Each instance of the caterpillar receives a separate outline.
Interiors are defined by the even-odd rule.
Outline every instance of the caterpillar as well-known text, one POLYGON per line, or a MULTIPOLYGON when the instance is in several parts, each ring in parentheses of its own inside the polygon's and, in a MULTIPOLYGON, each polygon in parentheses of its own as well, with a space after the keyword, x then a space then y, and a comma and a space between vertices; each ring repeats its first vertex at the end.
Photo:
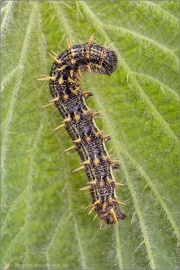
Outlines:
POLYGON ((110 135, 103 135, 96 125, 94 118, 99 114, 88 107, 85 102, 88 97, 92 96, 92 91, 81 91, 81 77, 83 72, 97 73, 109 75, 116 70, 117 62, 117 56, 115 52, 106 48, 96 44, 93 40, 93 36, 91 36, 87 43, 78 45, 72 45, 72 41, 68 41, 68 49, 60 54, 53 53, 54 62, 51 69, 50 75, 40 80, 48 80, 51 94, 53 98, 47 106, 54 104, 62 117, 62 124, 53 130, 64 127, 67 131, 72 139, 73 145, 66 150, 76 149, 82 161, 81 166, 73 172, 83 169, 88 177, 88 184, 80 190, 89 189, 92 197, 92 203, 90 213, 95 210, 96 214, 94 220, 98 215, 100 219, 100 224, 113 224, 118 223, 118 220, 123 220, 126 216, 120 210, 119 205, 124 203, 117 199, 115 192, 115 186, 122 185, 115 181, 112 170, 120 167, 116 160, 112 160, 106 150, 105 143, 110 139, 110 135))

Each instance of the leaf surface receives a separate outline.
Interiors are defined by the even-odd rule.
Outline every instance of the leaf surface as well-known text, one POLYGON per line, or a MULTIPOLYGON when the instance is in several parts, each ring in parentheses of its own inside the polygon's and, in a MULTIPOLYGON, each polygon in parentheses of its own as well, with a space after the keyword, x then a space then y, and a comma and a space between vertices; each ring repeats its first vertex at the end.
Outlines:
POLYGON ((2 180, 1 188, 2 198, 2 224, 1 228, 2 242, 2 254, 1 269, 10 264, 9 269, 178 269, 178 254, 177 250, 179 238, 178 225, 178 203, 179 199, 178 172, 178 99, 178 62, 179 22, 178 15, 179 1, 16 1, 4 1, 1 6, 2 20, 2 140, 1 148, 2 180), (53 61, 48 54, 51 50, 60 53, 67 48, 67 37, 75 44, 85 43, 93 32, 96 43, 114 49, 118 56, 118 68, 111 76, 96 74, 84 74, 83 79, 85 83, 81 88, 93 91, 94 96, 87 101, 89 107, 102 113, 96 123, 100 129, 111 135, 112 139, 107 146, 109 153, 120 161, 121 169, 115 172, 116 180, 125 184, 116 189, 117 197, 127 204, 121 208, 128 218, 117 226, 110 227, 104 226, 100 231, 98 218, 92 223, 93 215, 88 216, 86 207, 92 202, 89 192, 78 191, 86 185, 87 179, 84 171, 73 175, 71 171, 80 165, 80 159, 75 152, 63 153, 72 143, 65 130, 50 132, 61 123, 61 119, 54 106, 42 108, 51 99, 48 83, 36 80, 49 72, 53 61))

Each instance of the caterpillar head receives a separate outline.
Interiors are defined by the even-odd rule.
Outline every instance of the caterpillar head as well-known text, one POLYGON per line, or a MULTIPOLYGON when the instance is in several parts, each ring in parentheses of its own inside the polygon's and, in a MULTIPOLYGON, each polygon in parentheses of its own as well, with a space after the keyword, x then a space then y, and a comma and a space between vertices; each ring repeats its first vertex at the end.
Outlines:
POLYGON ((104 52, 104 55, 100 70, 98 71, 101 73, 109 75, 115 71, 117 66, 117 56, 115 52, 111 50, 107 50, 107 48, 104 52))

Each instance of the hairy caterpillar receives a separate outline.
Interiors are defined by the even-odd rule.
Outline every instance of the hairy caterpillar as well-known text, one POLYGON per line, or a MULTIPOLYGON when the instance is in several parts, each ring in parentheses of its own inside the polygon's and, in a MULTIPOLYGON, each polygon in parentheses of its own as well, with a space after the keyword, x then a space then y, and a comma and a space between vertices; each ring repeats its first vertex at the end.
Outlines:
POLYGON ((93 200, 92 207, 89 213, 95 210, 96 214, 100 218, 101 226, 103 223, 110 224, 117 223, 119 219, 125 219, 125 215, 120 211, 119 204, 123 203, 116 198, 115 189, 115 185, 121 185, 120 183, 116 182, 113 176, 112 169, 120 168, 118 164, 115 164, 115 160, 112 160, 108 154, 104 143, 109 140, 110 136, 101 134, 103 133, 97 129, 94 119, 98 113, 94 112, 86 106, 85 100, 93 94, 89 91, 82 91, 80 87, 81 82, 80 78, 83 72, 95 72, 109 75, 116 70, 117 58, 115 52, 104 47, 98 45, 93 42, 93 36, 91 36, 87 43, 73 46, 70 40, 68 43, 68 49, 59 55, 57 54, 51 55, 55 60, 52 66, 49 77, 42 78, 42 80, 49 80, 50 91, 53 97, 53 98, 48 105, 55 104, 63 119, 62 124, 54 130, 65 127, 73 141, 73 146, 72 146, 66 150, 76 149, 82 161, 82 166, 75 170, 74 172, 84 169, 88 179, 88 185, 81 190, 89 189, 93 200))

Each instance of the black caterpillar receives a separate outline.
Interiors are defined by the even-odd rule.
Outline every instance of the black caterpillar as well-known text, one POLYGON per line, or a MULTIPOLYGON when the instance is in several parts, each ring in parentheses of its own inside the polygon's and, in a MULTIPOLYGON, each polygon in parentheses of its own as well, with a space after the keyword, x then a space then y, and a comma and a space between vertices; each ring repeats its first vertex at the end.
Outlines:
POLYGON ((112 170, 120 167, 112 160, 108 154, 104 143, 109 140, 110 136, 102 134, 96 126, 94 119, 98 114, 87 107, 85 100, 93 94, 89 91, 81 91, 80 86, 81 82, 80 78, 83 72, 96 72, 109 75, 116 70, 117 58, 115 52, 104 47, 98 45, 93 42, 93 37, 90 37, 87 43, 73 46, 69 40, 68 45, 69 48, 59 55, 54 53, 53 58, 55 60, 51 68, 50 77, 46 77, 41 80, 49 80, 50 91, 53 97, 49 104, 55 104, 63 120, 61 125, 55 129, 58 129, 64 126, 74 142, 72 146, 66 150, 76 149, 82 160, 82 166, 73 172, 84 169, 87 175, 89 181, 86 187, 81 190, 90 189, 93 202, 90 213, 94 210, 100 218, 101 223, 112 224, 117 223, 119 219, 125 219, 125 215, 120 210, 118 204, 123 203, 117 199, 115 193, 115 185, 122 185, 116 182, 113 176, 112 170))

